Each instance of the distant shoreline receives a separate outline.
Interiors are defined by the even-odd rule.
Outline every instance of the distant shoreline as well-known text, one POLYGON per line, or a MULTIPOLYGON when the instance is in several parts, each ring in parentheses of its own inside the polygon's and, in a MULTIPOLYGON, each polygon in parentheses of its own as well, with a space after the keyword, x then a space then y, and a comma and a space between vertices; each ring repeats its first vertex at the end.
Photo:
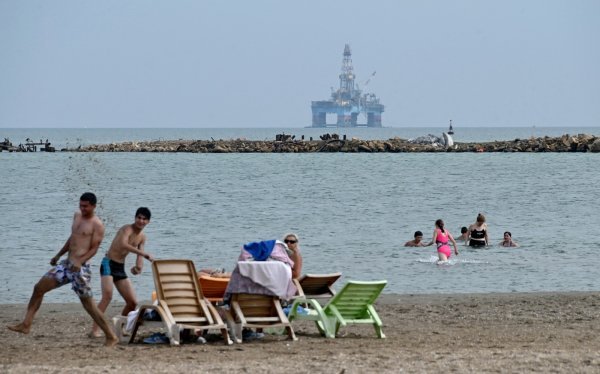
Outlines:
POLYGON ((535 137, 502 141, 458 143, 448 146, 438 143, 417 143, 397 137, 386 140, 363 140, 355 138, 349 139, 344 138, 320 140, 293 140, 288 138, 284 140, 265 141, 241 139, 225 140, 165 140, 98 144, 61 149, 68 152, 159 152, 182 153, 316 153, 320 152, 339 153, 378 153, 382 152, 395 153, 406 153, 470 152, 600 152, 600 138, 594 135, 584 134, 572 136, 566 134, 559 137, 535 137))

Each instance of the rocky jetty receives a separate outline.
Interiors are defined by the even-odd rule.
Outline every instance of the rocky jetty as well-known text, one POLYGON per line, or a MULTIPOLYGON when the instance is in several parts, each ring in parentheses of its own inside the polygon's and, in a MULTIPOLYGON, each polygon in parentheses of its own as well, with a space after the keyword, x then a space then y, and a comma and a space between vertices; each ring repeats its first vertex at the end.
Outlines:
POLYGON ((303 153, 326 152, 452 152, 600 152, 600 138, 592 135, 582 134, 573 136, 566 134, 560 137, 543 137, 502 141, 471 143, 456 143, 450 147, 446 147, 435 142, 431 144, 424 144, 412 142, 398 137, 386 140, 370 140, 330 138, 323 140, 296 140, 286 137, 282 140, 268 141, 260 141, 240 139, 224 140, 169 140, 116 143, 84 146, 73 149, 63 149, 63 151, 86 152, 178 152, 201 153, 303 153))

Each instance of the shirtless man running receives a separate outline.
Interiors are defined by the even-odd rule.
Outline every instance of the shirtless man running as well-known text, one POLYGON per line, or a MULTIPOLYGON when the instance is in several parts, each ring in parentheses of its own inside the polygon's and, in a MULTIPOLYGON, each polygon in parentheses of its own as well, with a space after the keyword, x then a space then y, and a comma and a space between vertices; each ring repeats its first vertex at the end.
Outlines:
POLYGON ((90 285, 91 275, 90 266, 88 262, 96 253, 104 236, 104 227, 99 218, 95 215, 96 197, 93 193, 87 192, 80 197, 79 208, 80 212, 76 212, 74 216, 71 235, 59 252, 49 261, 53 267, 42 277, 34 287, 23 321, 17 325, 7 326, 10 330, 26 334, 30 332, 31 326, 35 315, 41 306, 44 295, 48 292, 69 283, 78 296, 85 310, 99 326, 106 336, 105 346, 113 346, 118 343, 118 339, 94 301, 90 285), (68 252, 67 259, 58 262, 61 256, 68 252))
MULTIPOLYGON (((144 247, 146 240, 146 236, 142 231, 150 221, 151 213, 149 209, 145 207, 140 207, 136 211, 134 223, 122 226, 118 231, 108 251, 102 261, 100 269, 101 279, 102 298, 98 304, 98 308, 101 312, 105 312, 112 299, 113 289, 113 283, 126 303, 121 314, 126 317, 130 311, 136 310, 137 302, 135 292, 132 285, 125 272, 125 259, 129 253, 133 253, 137 255, 136 264, 131 270, 132 274, 137 275, 142 272, 144 258, 150 261, 154 259, 150 254, 144 251, 144 247)), ((93 337, 99 337, 99 326, 95 323, 90 334, 93 337)))

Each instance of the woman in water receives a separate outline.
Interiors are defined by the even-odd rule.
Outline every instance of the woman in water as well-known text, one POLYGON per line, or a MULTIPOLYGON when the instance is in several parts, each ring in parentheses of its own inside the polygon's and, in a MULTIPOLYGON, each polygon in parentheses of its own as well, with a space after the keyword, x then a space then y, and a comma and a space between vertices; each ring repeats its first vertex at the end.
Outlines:
POLYGON ((503 240, 504 241, 500 242, 500 246, 507 247, 519 247, 518 243, 512 240, 512 235, 509 231, 505 231, 507 232, 504 232, 503 240))
POLYGON ((429 246, 436 242, 439 261, 447 261, 451 256, 451 250, 448 242, 451 241, 454 247, 454 251, 456 255, 459 255, 456 242, 449 231, 444 228, 444 223, 442 219, 435 220, 435 227, 432 240, 428 245, 429 246))
POLYGON ((481 247, 489 245, 488 234, 488 228, 485 222, 486 220, 483 214, 479 213, 475 223, 470 225, 468 229, 469 235, 469 246, 474 247, 481 247))

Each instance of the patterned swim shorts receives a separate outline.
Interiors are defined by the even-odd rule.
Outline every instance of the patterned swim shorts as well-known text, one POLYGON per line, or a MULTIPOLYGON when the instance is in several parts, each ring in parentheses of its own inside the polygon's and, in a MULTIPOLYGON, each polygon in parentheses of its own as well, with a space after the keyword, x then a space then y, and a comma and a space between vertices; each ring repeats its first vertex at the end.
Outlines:
POLYGON ((91 271, 89 263, 82 265, 79 272, 73 272, 71 269, 72 263, 67 259, 65 259, 47 272, 43 277, 51 278, 57 281, 59 285, 59 287, 71 283, 73 291, 81 298, 87 298, 93 296, 90 284, 91 278, 91 271))

